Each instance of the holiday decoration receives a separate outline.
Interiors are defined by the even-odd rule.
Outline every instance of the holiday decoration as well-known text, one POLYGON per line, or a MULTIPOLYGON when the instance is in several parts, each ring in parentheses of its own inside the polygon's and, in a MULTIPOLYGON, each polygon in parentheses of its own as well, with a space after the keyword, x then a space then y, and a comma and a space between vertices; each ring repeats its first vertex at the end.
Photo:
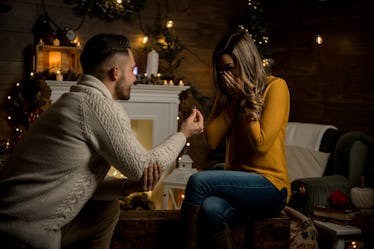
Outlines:
POLYGON ((261 7, 259 0, 248 0, 248 5, 245 9, 244 16, 240 23, 239 28, 248 32, 251 36, 260 53, 260 54, 263 59, 263 63, 265 67, 270 67, 272 62, 270 49, 268 48, 269 38, 266 34, 265 20, 263 10, 261 7))
POLYGON ((153 76, 151 75, 157 76, 158 70, 159 58, 159 54, 153 49, 148 53, 147 58, 147 65, 146 72, 148 77, 153 76))
POLYGON ((134 193, 124 198, 119 200, 120 204, 122 210, 154 210, 155 206, 151 199, 150 199, 146 193, 138 192, 140 193, 134 193))
POLYGON ((78 13, 82 15, 86 15, 87 14, 92 17, 98 17, 107 20, 112 20, 120 18, 128 17, 133 14, 138 12, 144 8, 146 0, 64 0, 64 3, 70 5, 74 5, 74 10, 78 13))
POLYGON ((367 209, 374 207, 374 191, 372 188, 366 187, 364 181, 364 177, 361 177, 361 186, 359 187, 353 187, 351 190, 351 197, 352 203, 356 208, 367 209))
POLYGON ((31 74, 29 78, 22 82, 17 82, 14 87, 7 96, 4 105, 7 116, 6 116, 8 125, 11 129, 11 133, 9 138, 1 139, 0 142, 0 149, 1 153, 10 153, 14 147, 36 119, 38 118, 47 106, 49 97, 47 92, 50 92, 41 74, 31 74))
MULTIPOLYGON (((159 70, 162 80, 167 80, 169 83, 172 79, 173 82, 179 82, 175 74, 176 69, 179 67, 184 58, 179 55, 185 47, 180 41, 178 36, 175 31, 174 26, 174 21, 166 17, 165 25, 157 25, 152 32, 150 30, 143 41, 144 45, 144 51, 148 53, 154 49, 159 55, 159 70)), ((150 75, 147 76, 150 77, 150 75)))
POLYGON ((342 192, 338 190, 335 191, 329 195, 328 200, 330 207, 343 210, 348 208, 349 203, 349 199, 347 195, 342 192))

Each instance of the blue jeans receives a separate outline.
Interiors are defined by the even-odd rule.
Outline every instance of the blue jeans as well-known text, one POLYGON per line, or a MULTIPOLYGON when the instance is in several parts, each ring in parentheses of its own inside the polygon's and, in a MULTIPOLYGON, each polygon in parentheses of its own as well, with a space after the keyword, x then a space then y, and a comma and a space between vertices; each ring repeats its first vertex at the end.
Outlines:
POLYGON ((287 189, 278 190, 271 182, 261 175, 254 173, 240 171, 218 170, 205 170, 192 175, 187 183, 184 201, 191 204, 200 205, 200 216, 210 232, 215 233, 222 231, 229 225, 241 219, 245 219, 254 220, 259 218, 276 216, 282 210, 286 203, 287 193, 287 189))

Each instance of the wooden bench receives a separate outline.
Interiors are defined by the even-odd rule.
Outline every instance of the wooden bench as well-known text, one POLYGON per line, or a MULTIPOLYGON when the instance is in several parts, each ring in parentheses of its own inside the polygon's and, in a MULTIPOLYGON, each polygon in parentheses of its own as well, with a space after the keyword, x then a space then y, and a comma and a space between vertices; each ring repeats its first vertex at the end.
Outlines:
MULTIPOLYGON (((120 219, 118 223, 113 236, 111 249, 176 249, 181 248, 181 230, 179 222, 180 210, 130 210, 121 212, 120 219)), ((234 226, 232 229, 235 246, 236 249, 289 249, 290 224, 290 220, 287 216, 282 214, 278 217, 265 219, 258 221, 251 225, 242 224, 234 226), (245 236, 248 236, 251 245, 244 245, 245 236)))

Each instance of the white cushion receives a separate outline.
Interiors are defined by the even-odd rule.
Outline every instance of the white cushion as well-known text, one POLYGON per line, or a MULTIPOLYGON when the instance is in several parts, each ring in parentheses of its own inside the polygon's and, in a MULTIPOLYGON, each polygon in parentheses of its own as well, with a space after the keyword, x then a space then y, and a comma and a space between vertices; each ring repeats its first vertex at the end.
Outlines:
POLYGON ((330 153, 321 152, 311 149, 304 148, 297 146, 286 145, 285 148, 287 165, 288 169, 289 178, 291 182, 296 179, 312 177, 321 177, 325 170, 330 153))

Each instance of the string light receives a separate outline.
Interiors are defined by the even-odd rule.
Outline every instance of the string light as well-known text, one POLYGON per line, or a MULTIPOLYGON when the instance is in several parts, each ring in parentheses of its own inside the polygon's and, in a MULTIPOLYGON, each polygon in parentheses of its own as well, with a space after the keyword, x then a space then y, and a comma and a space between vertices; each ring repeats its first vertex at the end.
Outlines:
POLYGON ((148 43, 149 37, 148 36, 144 36, 142 42, 144 44, 148 43))
POLYGON ((113 167, 111 168, 112 172, 111 175, 118 178, 122 178, 126 177, 114 168, 113 167))
POLYGON ((267 58, 266 58, 262 60, 264 68, 265 67, 270 66, 270 60, 267 58))
POLYGON ((315 39, 316 44, 321 45, 323 43, 323 39, 321 35, 318 34, 315 39))
POLYGON ((174 25, 173 19, 172 21, 171 19, 167 21, 166 26, 168 28, 172 28, 174 25))

